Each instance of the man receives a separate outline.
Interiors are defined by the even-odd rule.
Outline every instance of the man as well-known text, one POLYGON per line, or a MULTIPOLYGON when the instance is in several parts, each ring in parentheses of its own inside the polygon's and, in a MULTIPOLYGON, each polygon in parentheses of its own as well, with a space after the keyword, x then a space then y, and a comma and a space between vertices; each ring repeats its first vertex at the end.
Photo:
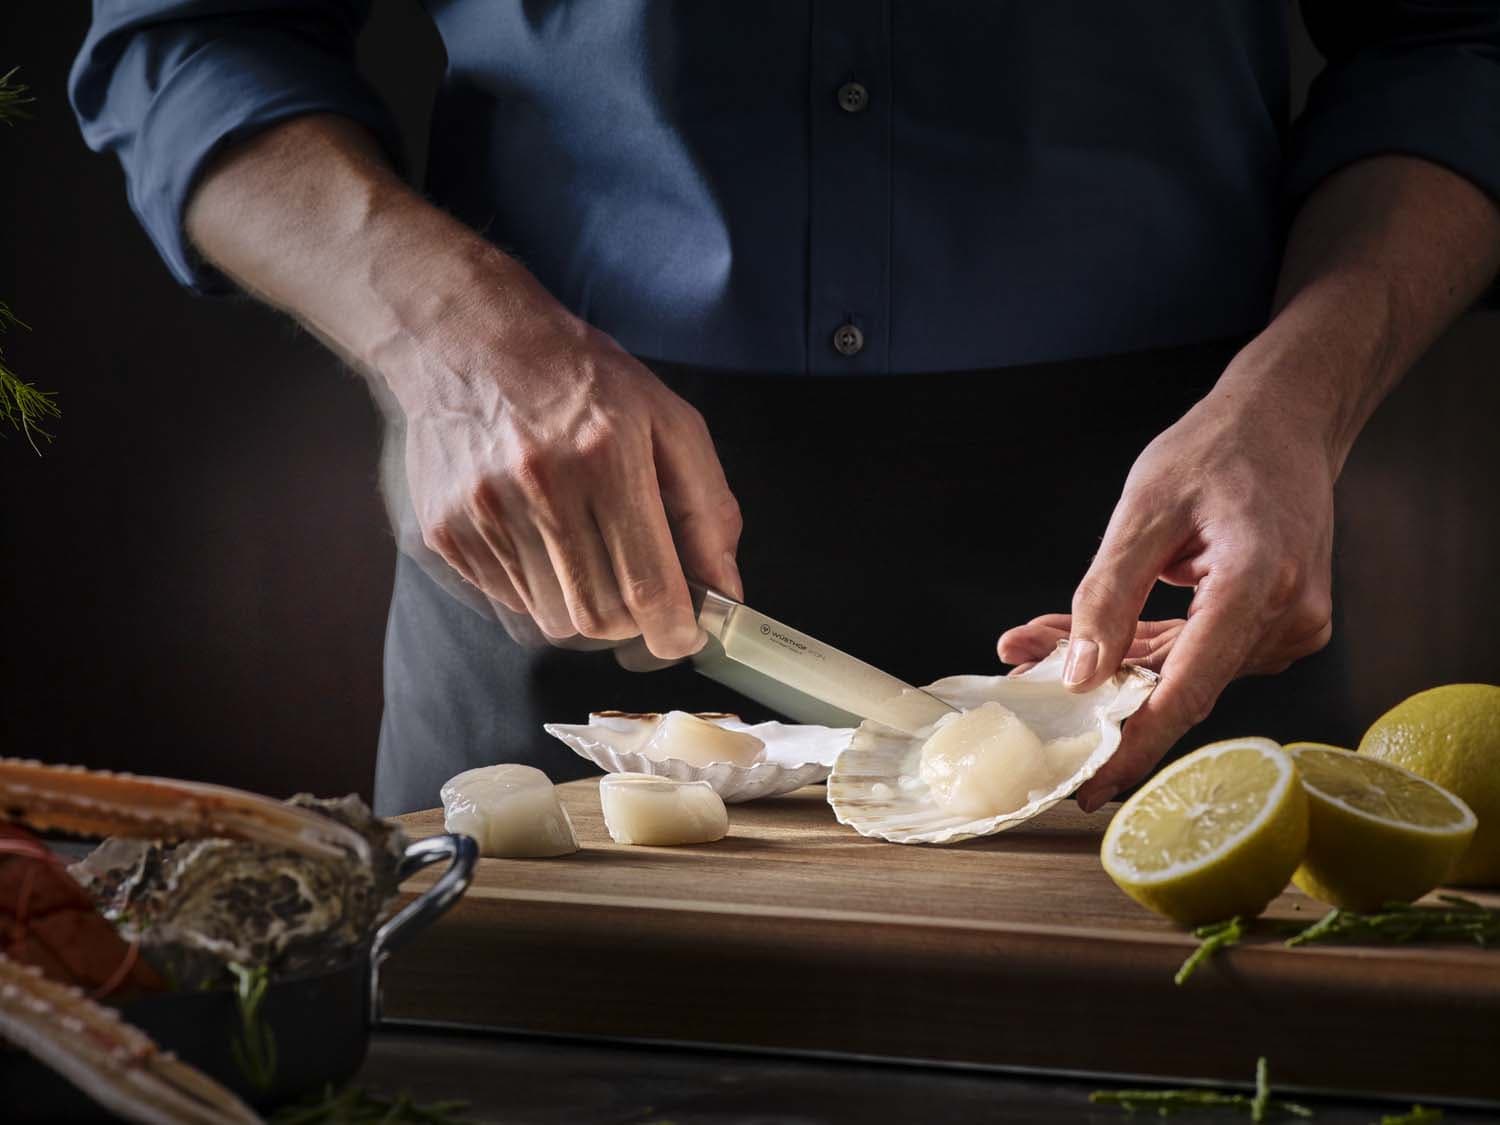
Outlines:
MULTIPOLYGON (((534 760, 560 776, 576 768, 535 734, 539 722, 604 707, 724 707, 725 692, 675 672, 631 679, 604 654, 527 647, 447 593, 456 574, 502 615, 532 621, 547 638, 614 642, 639 634, 659 657, 682 657, 698 644, 684 574, 707 581, 911 679, 977 669, 981 635, 1064 602, 1079 567, 1071 614, 1038 618, 1001 636, 1001 659, 1024 664, 1070 636, 1069 683, 1082 691, 1134 658, 1164 675, 1113 761, 1077 794, 1089 811, 1144 775, 1240 675, 1281 671, 1330 640, 1334 481, 1365 419, 1431 340, 1478 295, 1500 263, 1500 4, 1382 3, 1350 16, 1336 3, 1305 3, 1309 28, 1330 62, 1296 128, 1287 129, 1286 8, 1254 0, 1179 5, 811 2, 750 5, 650 2, 527 4, 465 0, 430 5, 448 52, 423 199, 394 172, 391 125, 351 62, 364 4, 353 0, 95 0, 95 23, 73 73, 72 96, 90 144, 121 156, 134 207, 178 278, 206 292, 238 286, 291 313, 369 376, 392 421, 396 523, 405 530, 390 621, 377 801, 383 812, 433 804, 442 778, 483 760, 534 760), (1157 582, 1193 589, 1184 616, 1140 622, 1157 582)), ((1241 699, 1240 733, 1328 720, 1315 701, 1334 692, 1328 668, 1241 699)))

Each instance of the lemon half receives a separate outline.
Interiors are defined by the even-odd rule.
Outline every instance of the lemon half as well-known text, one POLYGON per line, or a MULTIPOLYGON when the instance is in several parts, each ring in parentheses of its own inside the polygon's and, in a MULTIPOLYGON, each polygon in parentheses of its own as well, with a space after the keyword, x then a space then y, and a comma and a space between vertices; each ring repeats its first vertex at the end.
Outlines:
POLYGON ((1478 819, 1478 826, 1468 850, 1460 859, 1447 881, 1460 885, 1500 886, 1500 686, 1472 683, 1443 685, 1411 696, 1375 721, 1359 744, 1359 752, 1405 768, 1443 787, 1466 803, 1478 819))
POLYGON ((1293 876, 1293 883, 1310 896, 1341 908, 1372 912, 1388 901, 1412 901, 1442 883, 1472 840, 1478 821, 1467 805, 1443 788, 1393 764, 1346 750, 1315 743, 1293 743, 1286 748, 1298 768, 1309 799, 1309 842, 1303 861, 1293 876))
POLYGON ((1277 743, 1265 738, 1240 738, 1210 744, 1173 763, 1149 781, 1119 809, 1105 833, 1100 854, 1106 872, 1133 900, 1184 925, 1197 925, 1238 915, 1255 916, 1282 890, 1302 859, 1308 836, 1308 801, 1291 758, 1277 743))

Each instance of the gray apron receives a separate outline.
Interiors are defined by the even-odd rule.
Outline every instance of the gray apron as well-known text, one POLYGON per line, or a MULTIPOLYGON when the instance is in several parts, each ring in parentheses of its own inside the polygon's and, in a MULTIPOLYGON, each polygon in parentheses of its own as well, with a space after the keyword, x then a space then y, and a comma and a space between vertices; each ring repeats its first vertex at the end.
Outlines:
MULTIPOLYGON (((1000 631, 1045 612, 1066 612, 1136 455, 1210 387, 1239 345, 1222 342, 1166 351, 971 373, 894 376, 774 376, 696 371, 651 363, 665 381, 704 413, 746 522, 739 560, 749 603, 918 685, 949 674, 999 672, 995 643, 1000 631)), ((387 632, 384 671, 385 700, 375 787, 376 810, 384 815, 435 806, 441 782, 461 770, 493 762, 529 762, 561 781, 597 771, 541 730, 543 721, 582 722, 590 710, 729 710, 755 720, 765 710, 683 666, 644 675, 622 671, 608 654, 521 645, 423 548, 401 494, 398 432, 386 467, 401 548, 387 632)), ((1276 676, 1232 683, 1209 719, 1179 743, 1178 752, 1238 733, 1349 744, 1358 734, 1335 646, 1276 676)), ((1191 592, 1159 586, 1147 608, 1147 617, 1181 616, 1191 592)))

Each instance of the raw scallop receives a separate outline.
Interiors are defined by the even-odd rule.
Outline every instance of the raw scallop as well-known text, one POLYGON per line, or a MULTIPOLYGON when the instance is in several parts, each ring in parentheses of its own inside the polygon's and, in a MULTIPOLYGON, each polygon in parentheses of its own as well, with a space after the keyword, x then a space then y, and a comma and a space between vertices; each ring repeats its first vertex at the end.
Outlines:
POLYGON ((733 714, 703 713, 691 717, 706 724, 755 737, 764 747, 762 759, 745 766, 721 760, 702 766, 674 757, 654 759, 647 748, 670 714, 605 711, 590 714, 588 724, 545 724, 544 730, 608 773, 639 773, 687 781, 706 781, 728 804, 787 793, 826 779, 836 757, 849 744, 853 729, 773 722, 746 724, 733 714))
POLYGON ((501 764, 475 768, 458 774, 442 786, 440 794, 445 812, 445 830, 475 837, 483 857, 526 858, 552 857, 577 852, 578 844, 570 820, 545 772, 523 764, 501 764))
POLYGON ((1025 804, 1030 791, 1044 787, 1049 777, 1041 739, 1021 719, 998 702, 990 701, 975 709, 943 717, 920 749, 918 775, 939 803, 950 813, 976 817, 1014 810, 1025 804))
POLYGON ((679 760, 695 766, 706 766, 721 762, 747 767, 765 759, 765 743, 753 734, 724 727, 688 712, 672 711, 664 715, 640 751, 654 761, 679 760))
POLYGON ((950 843, 999 832, 1025 821, 1062 800, 1098 771, 1120 744, 1122 722, 1141 706, 1158 681, 1155 673, 1129 665, 1088 693, 1073 693, 1062 685, 1067 641, 1026 673, 1008 677, 956 676, 937 681, 926 689, 965 713, 912 736, 867 721, 860 726, 828 779, 828 798, 838 820, 865 835, 900 843, 950 843), (924 764, 924 748, 932 739, 937 745, 924 764), (992 755, 994 770, 984 768, 992 755))
POLYGON ((682 781, 642 774, 623 773, 606 775, 600 782, 600 799, 606 827, 615 843, 642 845, 680 845, 706 843, 721 839, 727 833, 728 817, 724 802, 708 783, 701 781, 682 781))

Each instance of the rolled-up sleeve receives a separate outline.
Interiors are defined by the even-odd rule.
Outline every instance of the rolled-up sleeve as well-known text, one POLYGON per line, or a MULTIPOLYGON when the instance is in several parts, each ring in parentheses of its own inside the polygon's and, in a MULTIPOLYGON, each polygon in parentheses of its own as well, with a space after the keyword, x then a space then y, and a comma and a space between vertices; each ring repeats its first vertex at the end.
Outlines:
POLYGON ((87 143, 97 151, 113 151, 123 164, 131 206, 176 278, 200 292, 226 291, 228 283, 195 255, 183 232, 183 215, 191 193, 205 165, 222 146, 291 117, 313 113, 341 114, 369 126, 399 162, 399 138, 383 102, 360 76, 355 63, 355 42, 370 3, 366 0, 95 0, 93 23, 70 76, 70 98, 87 143))
POLYGON ((1298 202, 1324 177, 1361 158, 1389 153, 1417 156, 1448 167, 1500 200, 1500 0, 1376 0, 1356 5, 1337 0, 1303 0, 1302 9, 1310 37, 1328 61, 1325 71, 1312 83, 1306 108, 1291 130, 1286 188, 1289 201, 1298 202))

